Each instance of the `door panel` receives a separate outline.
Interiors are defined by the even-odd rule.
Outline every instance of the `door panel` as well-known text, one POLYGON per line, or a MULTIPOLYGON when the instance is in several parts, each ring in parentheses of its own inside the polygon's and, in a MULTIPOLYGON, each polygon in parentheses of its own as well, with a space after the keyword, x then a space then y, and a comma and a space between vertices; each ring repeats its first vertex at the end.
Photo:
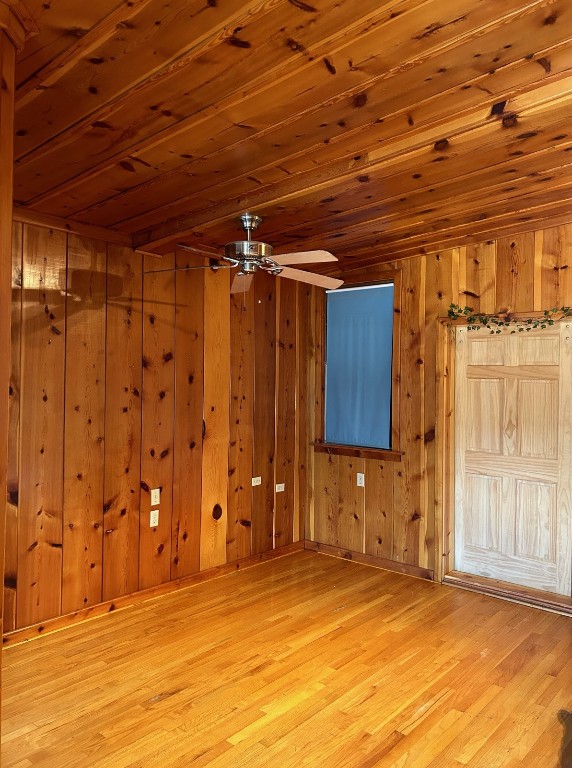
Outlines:
POLYGON ((488 331, 457 330, 455 388, 455 569, 461 571, 569 596, 572 592, 572 348, 570 323, 562 323, 550 329, 491 336, 488 331))
POLYGON ((466 448, 471 451, 497 454, 501 453, 502 440, 501 427, 501 416, 504 398, 504 382, 498 379, 472 379, 467 382, 467 406, 470 413, 479 413, 479 418, 472 420, 467 424, 466 443, 466 448))

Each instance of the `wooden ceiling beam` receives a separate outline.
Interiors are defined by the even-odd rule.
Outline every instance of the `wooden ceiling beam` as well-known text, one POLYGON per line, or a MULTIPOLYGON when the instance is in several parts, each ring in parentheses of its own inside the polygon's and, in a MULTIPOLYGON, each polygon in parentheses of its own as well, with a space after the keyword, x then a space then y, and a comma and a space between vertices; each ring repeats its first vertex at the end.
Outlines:
POLYGON ((129 0, 129 3, 123 3, 102 19, 84 34, 80 35, 71 46, 61 51, 18 85, 16 92, 16 110, 20 109, 38 97, 44 89, 52 87, 80 61, 94 51, 126 24, 143 8, 154 0, 129 0))
MULTIPOLYGON (((431 161, 436 157, 435 147, 444 146, 441 156, 447 156, 449 152, 455 153, 458 140, 463 142, 463 136, 486 126, 499 124, 505 115, 491 116, 490 108, 484 110, 480 108, 473 113, 456 115, 453 121, 430 125, 403 139, 399 133, 371 149, 365 149, 355 156, 337 153, 336 162, 326 163, 327 153, 321 153, 322 162, 317 170, 311 159, 303 158, 303 168, 301 172, 286 159, 278 168, 286 173, 279 173, 275 165, 269 165, 252 173, 233 178, 228 174, 224 181, 206 186, 193 176, 180 183, 178 196, 165 205, 155 205, 155 211, 146 211, 132 220, 120 221, 118 213, 112 221, 114 225, 131 233, 182 215, 189 210, 200 211, 201 202, 208 198, 210 205, 208 216, 212 218, 212 205, 229 199, 228 189, 234 190, 233 199, 238 199, 238 208, 259 207, 263 198, 271 204, 276 198, 276 190, 294 192, 303 191, 323 182, 329 187, 324 191, 323 198, 330 196, 328 191, 339 183, 352 182, 356 176, 362 177, 379 173, 380 179, 397 173, 397 164, 403 160, 403 168, 411 167, 411 173, 418 171, 419 158, 429 155, 431 161), (192 185, 193 192, 189 195, 181 194, 180 188, 192 185), (304 170, 309 165, 310 171, 304 170)), ((512 134, 518 133, 517 124, 521 117, 525 123, 532 111, 520 112, 521 105, 535 103, 530 94, 525 94, 522 99, 514 99, 508 112, 514 124, 512 134)), ((147 198, 157 201, 159 190, 153 186, 147 189, 147 198)), ((544 104, 545 88, 539 88, 535 94, 540 104, 544 104)), ((564 84, 555 89, 566 92, 569 88, 564 84)), ((99 221, 88 216, 86 220, 99 221)), ((506 141, 511 136, 507 130, 506 141)))
POLYGON ((26 40, 38 33, 38 27, 29 10, 23 0, 0 0, 0 29, 5 31, 14 47, 18 50, 23 50, 26 40))
MULTIPOLYGON (((89 92, 87 86, 81 94, 81 98, 70 104, 63 88, 60 98, 67 101, 68 109, 56 111, 57 119, 64 122, 61 127, 40 125, 34 130, 30 129, 20 144, 16 161, 16 166, 33 161, 46 150, 53 152, 70 143, 76 136, 81 136, 92 126, 93 122, 105 123, 111 120, 117 110, 126 108, 126 104, 129 99, 143 100, 150 90, 160 90, 166 80, 178 76, 182 69, 232 36, 232 27, 244 23, 254 14, 266 12, 281 0, 251 0, 247 3, 232 0, 236 9, 225 17, 223 26, 218 22, 190 41, 186 38, 186 44, 170 54, 166 61, 158 56, 156 66, 136 69, 133 77, 125 80, 124 87, 116 87, 121 80, 118 75, 116 65, 112 67, 111 84, 116 83, 115 90, 109 95, 89 92), (74 119, 70 118, 79 108, 85 111, 74 119)), ((142 31, 134 27, 125 26, 123 35, 131 34, 134 41, 142 31)), ((149 46, 151 32, 146 32, 143 50, 149 46)), ((31 104, 26 106, 31 117, 38 109, 31 104)), ((105 57, 93 57, 99 60, 99 67, 106 62, 105 57)), ((196 10, 198 15, 204 8, 202 1, 196 10)), ((161 26, 161 19, 155 25, 156 35, 161 26)), ((146 3, 140 7, 139 12, 145 8, 146 3)), ((182 1, 182 8, 189 3, 182 1)), ((129 63, 126 57, 124 67, 129 63)), ((170 9, 167 5, 164 14, 170 9)), ((43 97, 41 91, 37 97, 43 97)))
MULTIPOLYGON (((411 150, 424 143, 435 142, 467 131, 490 120, 494 105, 506 101, 505 111, 513 113, 541 98, 546 86, 557 83, 570 73, 569 47, 560 46, 538 53, 539 58, 551 61, 551 71, 548 75, 533 58, 497 71, 494 87, 490 75, 482 75, 469 82, 470 88, 461 89, 458 81, 453 88, 389 114, 385 111, 390 104, 372 105, 372 109, 387 116, 376 122, 368 110, 355 128, 344 127, 343 134, 322 140, 319 122, 335 127, 335 114, 316 114, 310 123, 302 121, 304 140, 289 144, 286 136, 295 130, 293 125, 281 125, 218 152, 207 154, 163 173, 154 162, 156 158, 144 153, 135 155, 143 162, 138 164, 133 185, 125 188, 125 170, 117 163, 110 167, 105 160, 97 167, 30 201, 34 207, 58 204, 57 198, 68 201, 73 192, 73 203, 68 213, 94 223, 104 223, 134 232, 170 213, 167 206, 191 204, 203 191, 217 186, 217 169, 222 165, 230 169, 236 164, 236 157, 240 157, 241 173, 232 179, 232 187, 241 179, 263 181, 265 172, 276 175, 277 167, 289 175, 297 172, 296 165, 307 164, 313 153, 319 153, 324 165, 330 157, 347 163, 347 158, 359 154, 365 160, 382 145, 385 154, 399 151, 400 144, 411 150), (82 201, 94 199, 93 188, 105 180, 121 190, 115 194, 102 190, 102 199, 88 207, 82 206, 82 201), (451 120, 450 105, 453 98, 456 102, 455 118, 451 120), (190 183, 193 191, 190 195, 180 194, 190 183), (143 202, 153 199, 153 209, 143 202)), ((219 186, 228 186, 228 177, 219 186)), ((399 90, 406 93, 408 83, 399 90)))
MULTIPOLYGON (((284 97, 287 102, 294 100, 288 92, 287 81, 292 83, 298 88, 298 78, 301 70, 310 67, 319 74, 318 79, 314 76, 316 83, 323 81, 327 90, 323 93, 325 98, 331 98, 331 84, 322 73, 326 70, 320 58, 320 46, 327 50, 323 43, 319 43, 311 58, 298 57, 292 62, 287 62, 282 66, 283 72, 279 69, 263 73, 246 84, 242 83, 225 98, 224 93, 220 95, 216 108, 200 111, 199 121, 204 121, 206 117, 219 115, 234 109, 240 109, 245 100, 249 97, 255 97, 262 101, 267 97, 269 89, 275 90, 279 86, 285 90, 284 97)), ((134 144, 133 140, 134 134, 126 122, 123 126, 117 125, 114 132, 112 123, 118 119, 114 108, 119 105, 126 120, 133 120, 133 116, 136 112, 144 95, 139 87, 132 92, 125 95, 119 100, 114 100, 97 112, 97 123, 109 124, 110 131, 100 131, 108 155, 110 149, 114 149, 114 156, 117 160, 117 147, 121 144, 123 153, 129 153, 134 144)), ((437 52, 441 55, 447 50, 458 45, 460 41, 465 42, 475 37, 476 30, 471 24, 477 24, 477 19, 473 20, 472 15, 467 14, 471 21, 459 22, 461 29, 458 35, 441 42, 438 35, 420 35, 421 41, 417 42, 417 54, 404 62, 398 59, 399 63, 393 68, 393 72, 402 72, 415 66, 426 59, 429 51, 437 52)), ((86 120, 78 122, 68 130, 62 132, 51 140, 49 145, 43 151, 51 152, 59 149, 62 141, 66 146, 81 138, 83 140, 83 134, 89 130, 95 118, 95 112, 90 112, 86 120)), ((523 10, 517 0, 512 0, 510 6, 503 10, 501 17, 487 27, 487 32, 491 29, 498 30, 497 34, 501 33, 507 21, 515 16, 526 17, 530 14, 540 14, 544 13, 542 2, 538 1, 530 4, 523 10)), ((169 120, 167 126, 161 125, 159 130, 149 131, 148 135, 152 141, 161 141, 161 136, 171 144, 175 140, 177 135, 197 127, 197 117, 190 117, 182 120, 178 119, 174 125, 173 120, 169 120)), ((348 100, 365 89, 369 88, 377 78, 368 74, 367 78, 360 76, 354 84, 343 93, 348 100)), ((404 38, 401 42, 401 47, 405 47, 406 43, 409 38, 405 30, 415 24, 422 24, 422 19, 407 20, 408 27, 398 28, 393 36, 396 40, 393 45, 393 49, 399 42, 398 31, 404 38)), ((39 159, 33 150, 18 159, 18 166, 39 159)), ((392 74, 388 72, 385 58, 381 57, 379 64, 379 77, 385 79, 392 74)), ((345 29, 338 36, 348 49, 347 55, 351 57, 351 37, 349 42, 345 29)), ((316 96, 315 91, 309 91, 308 108, 314 110, 316 105, 316 96)), ((180 98, 174 103, 172 109, 173 114, 181 110, 180 98)), ((137 128, 137 142, 146 141, 145 137, 141 135, 141 129, 137 128)), ((370 28, 376 26, 369 15, 367 19, 370 28)), ((391 21, 394 26, 402 22, 399 17, 391 21)), ((211 138, 216 135, 216 131, 211 131, 206 132, 211 138)), ((98 138, 94 135, 89 140, 95 149, 94 139, 98 138)), ((339 84, 340 74, 336 78, 336 87, 339 91, 339 84)), ((124 162, 129 162, 136 167, 138 162, 133 163, 132 158, 124 162)), ((300 94, 296 93, 296 103, 300 101, 300 94)), ((425 3, 423 12, 428 13, 426 7, 430 4, 425 3)), ((384 19, 380 10, 381 20, 377 20, 379 25, 384 19)), ((334 45, 331 38, 327 41, 329 46, 334 45)), ((393 50, 392 55, 397 56, 399 50, 393 50)), ((181 60, 180 66, 185 65, 189 62, 181 60)), ((468 8, 471 4, 471 0, 465 0, 468 8)), ((373 67, 373 63, 368 63, 368 71, 373 67)), ((155 82, 150 80, 150 87, 155 87, 155 82)), ((475 38, 479 39, 482 33, 478 33, 475 38)), ((409 2, 410 10, 415 5, 409 2)), ((384 14, 388 16, 387 11, 382 7, 384 14)), ((39 184, 41 180, 36 179, 35 183, 39 184)), ((347 83, 351 86, 351 77, 347 83)), ((244 127, 240 131, 244 136, 244 127)), ((405 0, 400 5, 407 5, 405 0)), ((367 34, 372 35, 371 28, 367 34)), ((42 145, 36 148, 39 152, 42 145)), ((73 175, 77 178, 77 170, 73 175)), ((548 29, 552 25, 545 25, 548 29)), ((434 18, 436 9, 433 9, 434 18)), ((77 160, 74 167, 77 168, 77 160)), ((42 175, 47 178, 46 174, 42 175)))
POLYGON ((132 240, 131 236, 119 231, 97 226, 87 224, 46 214, 39 213, 18 207, 13 208, 13 220, 15 221, 70 233, 132 248, 132 240))
POLYGON ((339 275, 359 269, 368 268, 377 264, 398 259, 424 255, 476 242, 497 239, 504 236, 564 224, 572 221, 572 214, 569 203, 561 202, 557 204, 541 205, 521 210, 517 216, 501 217, 480 222, 457 224, 453 221, 446 231, 438 231, 429 234, 425 232, 407 240, 397 240, 393 243, 374 244, 348 253, 344 256, 341 270, 323 269, 324 273, 339 275))
POLYGON ((301 225, 305 216, 312 215, 312 207, 321 202, 329 211, 341 209, 345 210, 357 207, 358 203, 351 200, 351 192, 367 205, 369 197, 382 200, 423 188, 448 183, 463 176, 479 172, 481 163, 475 168, 475 152, 486 153, 488 168, 506 161, 510 151, 531 155, 564 142, 569 132, 569 108, 571 96, 568 94, 550 104, 554 118, 549 121, 551 127, 558 128, 562 133, 543 134, 543 121, 548 109, 521 112, 514 127, 507 129, 499 123, 488 123, 461 135, 439 151, 432 144, 395 157, 378 155, 376 161, 369 164, 359 161, 322 167, 317 171, 270 185, 251 194, 240 194, 214 204, 212 199, 208 201, 208 206, 190 216, 173 217, 161 225, 134 233, 134 241, 139 245, 160 246, 175 237, 181 237, 204 225, 215 226, 219 222, 231 219, 248 208, 264 212, 287 204, 291 209, 297 207, 302 215, 301 225), (447 162, 435 162, 443 158, 447 162))

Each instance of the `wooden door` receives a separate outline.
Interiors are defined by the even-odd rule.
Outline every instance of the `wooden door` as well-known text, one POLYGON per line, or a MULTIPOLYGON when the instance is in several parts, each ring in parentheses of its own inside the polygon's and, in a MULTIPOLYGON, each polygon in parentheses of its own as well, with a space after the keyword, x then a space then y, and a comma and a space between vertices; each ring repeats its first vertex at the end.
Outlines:
POLYGON ((565 322, 548 329, 492 334, 485 329, 478 331, 457 330, 455 380, 455 570, 487 577, 564 595, 571 595, 572 547, 572 340, 572 323, 565 322))

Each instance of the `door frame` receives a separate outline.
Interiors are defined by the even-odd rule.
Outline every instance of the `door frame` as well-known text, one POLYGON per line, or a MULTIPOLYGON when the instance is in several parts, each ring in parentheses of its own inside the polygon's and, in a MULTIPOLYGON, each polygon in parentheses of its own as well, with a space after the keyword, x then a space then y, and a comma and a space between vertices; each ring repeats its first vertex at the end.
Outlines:
MULTIPOLYGON (((454 585, 479 592, 489 594, 556 611, 572 616, 572 598, 557 595, 482 577, 459 573, 454 570, 455 492, 455 442, 455 370, 456 328, 467 326, 464 321, 441 317, 437 324, 436 367, 436 432, 435 557, 435 581, 454 585)), ((516 320, 542 316, 542 312, 510 315, 516 320)), ((569 317, 553 321, 557 323, 569 323, 572 330, 572 321, 569 317)))

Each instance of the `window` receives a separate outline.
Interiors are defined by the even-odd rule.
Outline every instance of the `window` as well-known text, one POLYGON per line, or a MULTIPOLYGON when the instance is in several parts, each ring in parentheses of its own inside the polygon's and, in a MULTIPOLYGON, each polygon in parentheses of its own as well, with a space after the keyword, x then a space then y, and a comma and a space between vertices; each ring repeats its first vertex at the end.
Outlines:
POLYGON ((326 292, 326 356, 325 439, 327 443, 384 449, 391 449, 392 376, 394 292, 394 282, 346 288, 326 292))

